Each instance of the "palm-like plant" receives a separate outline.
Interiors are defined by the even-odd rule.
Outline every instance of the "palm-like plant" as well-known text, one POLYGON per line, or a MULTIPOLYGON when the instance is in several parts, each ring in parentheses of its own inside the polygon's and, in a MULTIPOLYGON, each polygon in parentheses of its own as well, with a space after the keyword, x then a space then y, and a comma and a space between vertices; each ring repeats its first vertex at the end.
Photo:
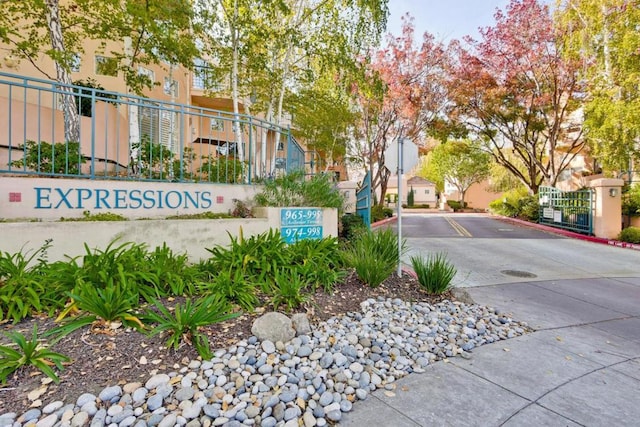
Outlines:
POLYGON ((39 312, 44 308, 41 297, 45 290, 41 280, 46 266, 46 253, 52 240, 47 240, 43 246, 29 254, 20 252, 12 254, 5 252, 0 252, 0 320, 11 319, 16 323, 23 319, 33 312, 39 312))
POLYGON ((218 295, 211 295, 193 302, 190 298, 185 299, 184 304, 176 304, 173 313, 159 302, 154 300, 154 304, 158 311, 147 309, 141 318, 146 322, 158 324, 150 332, 151 337, 166 331, 170 334, 166 343, 167 347, 179 348, 181 342, 194 345, 199 355, 206 360, 211 358, 212 354, 207 336, 199 331, 201 327, 238 317, 241 313, 231 313, 229 303, 218 295))
POLYGON ((15 345, 18 349, 7 346, 0 346, 0 382, 5 383, 9 375, 10 375, 23 366, 34 366, 57 383, 60 380, 51 366, 55 365, 59 370, 63 370, 63 363, 71 361, 68 357, 59 353, 54 352, 43 346, 38 342, 37 333, 37 326, 34 325, 31 339, 28 339, 20 333, 16 332, 10 332, 5 334, 15 345))
POLYGON ((79 280, 75 292, 68 293, 72 301, 55 321, 62 321, 61 325, 45 333, 57 336, 57 340, 84 326, 99 322, 104 323, 121 322, 125 325, 141 329, 145 326, 134 313, 134 309, 138 306, 138 295, 128 283, 123 269, 120 265, 118 272, 119 278, 107 277, 105 272, 101 272, 102 279, 108 284, 103 288, 97 288, 92 284, 79 280), (80 314, 69 319, 65 319, 68 314, 78 310, 80 314))

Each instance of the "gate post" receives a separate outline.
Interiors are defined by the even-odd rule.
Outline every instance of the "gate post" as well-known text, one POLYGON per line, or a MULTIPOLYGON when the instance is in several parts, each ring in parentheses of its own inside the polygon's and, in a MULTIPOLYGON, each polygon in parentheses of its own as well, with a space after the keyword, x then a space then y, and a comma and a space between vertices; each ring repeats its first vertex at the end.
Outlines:
POLYGON ((595 201, 594 224, 593 233, 597 237, 612 239, 616 238, 621 230, 622 215, 621 202, 621 191, 624 181, 621 179, 600 178, 589 182, 589 187, 593 188, 595 192, 595 201))

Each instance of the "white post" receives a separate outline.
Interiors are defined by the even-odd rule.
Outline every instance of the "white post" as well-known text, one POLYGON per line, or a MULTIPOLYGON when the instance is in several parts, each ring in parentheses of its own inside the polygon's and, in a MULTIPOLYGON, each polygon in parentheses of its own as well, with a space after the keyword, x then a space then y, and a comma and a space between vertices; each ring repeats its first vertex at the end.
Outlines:
POLYGON ((403 165, 403 144, 402 131, 399 135, 398 146, 398 164, 397 173, 398 185, 397 214, 398 218, 397 223, 398 251, 398 261, 397 274, 400 279, 402 276, 402 270, 401 266, 402 262, 400 258, 402 253, 401 251, 402 245, 402 221, 401 217, 402 209, 402 187, 403 165))

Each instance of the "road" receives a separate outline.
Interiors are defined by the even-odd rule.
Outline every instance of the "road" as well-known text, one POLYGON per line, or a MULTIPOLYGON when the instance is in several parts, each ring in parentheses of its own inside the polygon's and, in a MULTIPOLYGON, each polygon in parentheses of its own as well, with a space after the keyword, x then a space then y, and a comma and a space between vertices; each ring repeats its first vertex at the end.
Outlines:
MULTIPOLYGON (((609 277, 640 277, 640 251, 613 247, 560 236, 531 228, 508 223, 484 214, 443 213, 439 214, 411 214, 402 215, 402 236, 406 239, 409 250, 403 257, 403 261, 409 265, 411 255, 426 255, 443 251, 458 270, 453 284, 459 287, 469 287, 538 280, 571 279, 609 277)), ((397 223, 391 223, 390 227, 397 229, 397 223)))

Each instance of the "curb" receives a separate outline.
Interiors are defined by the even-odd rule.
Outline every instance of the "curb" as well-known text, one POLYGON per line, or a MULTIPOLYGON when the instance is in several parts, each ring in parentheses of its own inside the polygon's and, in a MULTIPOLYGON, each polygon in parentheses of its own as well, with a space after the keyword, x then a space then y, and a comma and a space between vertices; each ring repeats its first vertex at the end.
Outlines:
POLYGON ((640 250, 640 245, 631 243, 623 242, 611 239, 601 238, 593 236, 589 236, 566 230, 564 230, 541 224, 529 222, 527 221, 515 218, 493 215, 493 217, 501 221, 537 229, 543 231, 564 236, 594 243, 605 244, 609 246, 613 246, 627 249, 640 250))
POLYGON ((381 220, 377 222, 371 224, 371 228, 379 227, 380 226, 393 222, 397 220, 397 216, 392 216, 392 217, 381 220))

